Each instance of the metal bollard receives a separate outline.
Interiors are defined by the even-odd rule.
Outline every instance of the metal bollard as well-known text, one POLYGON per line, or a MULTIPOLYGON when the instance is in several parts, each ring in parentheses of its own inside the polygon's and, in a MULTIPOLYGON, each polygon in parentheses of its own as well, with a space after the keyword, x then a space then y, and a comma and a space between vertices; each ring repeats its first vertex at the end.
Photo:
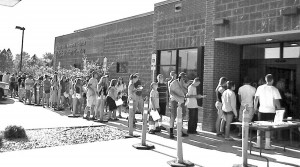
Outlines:
POLYGON ((249 111, 247 107, 249 106, 247 105, 246 104, 244 111, 243 109, 243 114, 242 131, 242 139, 243 137, 242 144, 242 152, 243 166, 247 166, 248 164, 247 158, 248 156, 247 149, 248 151, 248 141, 249 125, 249 111))
MULTIPOLYGON (((72 105, 73 105, 72 110, 70 115, 68 115, 68 117, 73 118, 79 117, 80 116, 76 113, 77 111, 78 105, 77 107, 78 104, 77 103, 78 99, 75 97, 74 99, 71 95, 72 105)), ((75 96, 74 94, 73 96, 75 96)))
MULTIPOLYGON (((103 123, 104 122, 108 122, 108 121, 103 119, 104 115, 104 104, 105 106, 104 99, 103 91, 100 96, 100 107, 98 108, 101 108, 96 110, 101 110, 100 111, 99 115, 99 119, 95 121, 103 123)), ((99 111, 95 111, 97 112, 99 111)))
POLYGON ((143 119, 142 134, 141 143, 135 144, 133 146, 134 148, 144 150, 148 150, 156 148, 153 146, 155 145, 147 144, 146 145, 146 141, 147 125, 147 121, 149 108, 148 107, 148 102, 149 102, 147 98, 146 97, 146 101, 144 105, 143 119))
POLYGON ((194 163, 191 162, 187 160, 183 160, 183 156, 182 141, 182 109, 181 104, 182 103, 178 102, 177 113, 177 117, 176 122, 177 120, 177 159, 169 161, 168 162, 169 165, 173 167, 187 167, 194 166, 194 163))
POLYGON ((128 121, 129 131, 129 135, 126 135, 125 138, 129 138, 138 137, 140 136, 138 135, 133 134, 134 128, 134 119, 135 113, 133 109, 133 100, 131 99, 129 99, 129 112, 128 121))

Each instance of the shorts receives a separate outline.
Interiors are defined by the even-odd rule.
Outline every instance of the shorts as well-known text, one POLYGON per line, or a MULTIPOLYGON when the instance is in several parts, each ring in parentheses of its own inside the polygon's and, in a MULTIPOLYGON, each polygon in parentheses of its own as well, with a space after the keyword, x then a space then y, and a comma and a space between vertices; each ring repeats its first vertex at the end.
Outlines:
POLYGON ((31 94, 31 90, 26 90, 26 95, 24 96, 29 97, 33 94, 31 94))
POLYGON ((165 102, 161 102, 160 104, 159 102, 160 111, 159 109, 159 114, 162 115, 166 115, 166 107, 167 103, 165 102))
MULTIPOLYGON (((174 116, 175 119, 177 116, 177 108, 178 102, 176 101, 170 101, 171 105, 171 109, 170 112, 171 110, 171 115, 174 116)), ((182 110, 182 117, 183 119, 186 115, 186 107, 184 103, 181 104, 182 110)))
POLYGON ((88 96, 87 99, 87 106, 90 107, 96 105, 96 99, 97 99, 95 95, 91 96, 88 96))
POLYGON ((115 101, 116 100, 114 100, 109 96, 107 96, 107 105, 110 111, 113 111, 117 109, 117 107, 115 101))
POLYGON ((222 110, 222 103, 218 101, 216 101, 215 106, 218 111, 217 110, 218 117, 222 118, 223 120, 227 120, 226 119, 222 110))
POLYGON ((258 115, 258 120, 261 121, 272 121, 273 123, 276 114, 274 113, 263 113, 259 112, 258 115))
MULTIPOLYGON (((252 121, 254 114, 254 108, 252 107, 247 107, 249 112, 249 118, 248 122, 252 122, 252 121)), ((242 122, 243 118, 243 111, 245 108, 246 107, 241 105, 240 107, 239 114, 239 121, 242 122)))

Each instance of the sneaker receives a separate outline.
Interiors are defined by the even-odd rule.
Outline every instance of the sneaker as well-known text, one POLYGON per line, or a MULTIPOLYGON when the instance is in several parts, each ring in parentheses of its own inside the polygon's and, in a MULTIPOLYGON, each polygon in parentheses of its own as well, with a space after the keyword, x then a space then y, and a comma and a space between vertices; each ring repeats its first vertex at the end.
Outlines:
POLYGON ((161 132, 161 131, 160 127, 155 127, 157 128, 153 131, 157 132, 161 132))
POLYGON ((155 130, 153 129, 152 129, 147 132, 150 134, 155 134, 155 130))
POLYGON ((188 134, 182 132, 182 137, 188 137, 188 134))
POLYGON ((256 148, 260 148, 261 146, 257 144, 254 144, 253 147, 256 148))
POLYGON ((223 136, 223 133, 216 133, 216 136, 221 137, 223 136))
POLYGON ((226 141, 234 141, 234 139, 229 137, 230 138, 225 138, 226 141))
POLYGON ((274 150, 276 148, 272 146, 265 146, 265 148, 263 149, 268 150, 274 150))
POLYGON ((162 130, 166 130, 166 128, 162 126, 160 126, 161 131, 162 130))

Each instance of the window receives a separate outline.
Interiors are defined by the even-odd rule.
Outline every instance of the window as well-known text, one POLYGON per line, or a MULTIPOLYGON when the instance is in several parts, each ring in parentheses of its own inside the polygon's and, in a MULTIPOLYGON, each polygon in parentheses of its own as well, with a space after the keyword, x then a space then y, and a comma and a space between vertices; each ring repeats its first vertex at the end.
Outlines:
POLYGON ((167 51, 162 51, 160 52, 159 61, 158 61, 160 65, 159 64, 159 69, 158 69, 160 73, 161 74, 166 77, 168 77, 170 72, 172 71, 176 71, 176 67, 177 51, 175 50, 169 50, 167 51))
POLYGON ((128 62, 117 62, 117 66, 115 67, 117 67, 116 72, 119 73, 127 73, 128 62))
POLYGON ((243 48, 243 59, 275 59, 280 58, 280 43, 276 43, 274 44, 265 44, 249 45, 245 45, 243 48))
POLYGON ((187 49, 183 50, 179 50, 179 57, 178 68, 178 72, 184 72, 186 73, 188 78, 191 79, 195 79, 193 78, 197 77, 197 52, 198 54, 197 49, 187 49))
POLYGON ((299 58, 300 56, 300 42, 290 42, 288 43, 284 43, 283 54, 283 58, 299 58))

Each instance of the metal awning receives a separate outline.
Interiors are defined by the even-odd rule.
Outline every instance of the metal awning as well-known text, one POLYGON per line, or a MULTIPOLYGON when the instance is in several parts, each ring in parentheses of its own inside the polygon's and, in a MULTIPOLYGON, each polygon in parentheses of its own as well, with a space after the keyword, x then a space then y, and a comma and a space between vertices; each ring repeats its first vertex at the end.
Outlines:
POLYGON ((242 45, 243 44, 248 44, 263 43, 274 42, 293 41, 300 41, 300 30, 293 30, 289 31, 285 31, 270 33, 266 33, 250 35, 238 36, 228 37, 220 38, 216 38, 215 41, 242 45))
POLYGON ((0 5, 12 7, 14 6, 22 0, 0 0, 0 5))

